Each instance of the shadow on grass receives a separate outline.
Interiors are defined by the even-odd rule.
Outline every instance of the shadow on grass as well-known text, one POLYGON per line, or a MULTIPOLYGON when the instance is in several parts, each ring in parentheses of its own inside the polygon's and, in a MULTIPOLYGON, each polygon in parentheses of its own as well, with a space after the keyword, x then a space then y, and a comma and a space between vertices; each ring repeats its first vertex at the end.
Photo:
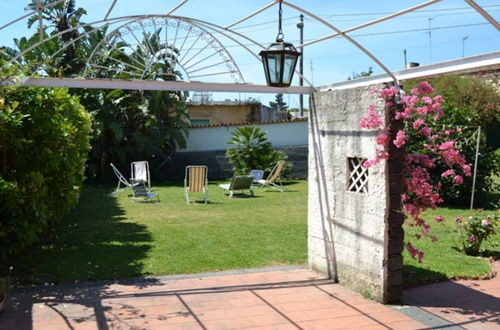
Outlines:
MULTIPOLYGON (((485 258, 491 258, 495 260, 500 260, 500 251, 498 250, 491 250, 487 248, 485 249, 481 249, 479 253, 479 256, 485 258)), ((454 250, 465 255, 463 248, 461 248, 454 246, 455 247, 450 247, 454 250)))
POLYGON ((22 283, 70 282, 85 280, 108 280, 115 279, 119 276, 129 278, 147 275, 143 270, 143 265, 142 261, 151 248, 152 237, 144 225, 131 222, 125 222, 124 211, 118 204, 116 198, 108 197, 109 187, 97 188, 84 189, 79 203, 69 215, 65 217, 61 223, 56 226, 36 245, 30 248, 26 253, 16 260, 15 266, 16 274, 22 283))
POLYGON ((417 285, 426 284, 442 281, 448 279, 444 273, 438 272, 423 268, 410 265, 403 265, 402 274, 403 272, 403 283, 404 287, 409 287, 417 285))

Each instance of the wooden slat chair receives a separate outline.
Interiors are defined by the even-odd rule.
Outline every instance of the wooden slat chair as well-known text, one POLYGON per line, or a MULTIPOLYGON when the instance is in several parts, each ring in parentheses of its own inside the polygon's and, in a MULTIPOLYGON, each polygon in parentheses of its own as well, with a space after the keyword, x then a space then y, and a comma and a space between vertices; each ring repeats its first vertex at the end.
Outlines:
POLYGON ((208 181, 207 177, 208 171, 208 167, 203 165, 192 165, 186 167, 185 172, 184 186, 186 202, 189 204, 192 202, 197 201, 196 199, 190 199, 190 194, 195 193, 203 193, 203 198, 202 200, 206 205, 208 201, 208 181))
POLYGON ((281 177, 282 176, 280 176, 285 164, 285 161, 281 160, 276 163, 276 164, 266 179, 259 180, 258 183, 262 186, 259 188, 267 187, 265 188, 270 187, 279 191, 282 192, 286 190, 287 189, 282 186, 281 177))
POLYGON ((254 177, 250 175, 244 175, 242 176, 235 176, 232 180, 230 184, 220 184, 219 187, 228 191, 229 193, 229 197, 233 197, 235 191, 243 191, 241 192, 248 190, 250 194, 250 196, 254 196, 254 193, 252 189, 252 183, 254 179, 254 177))

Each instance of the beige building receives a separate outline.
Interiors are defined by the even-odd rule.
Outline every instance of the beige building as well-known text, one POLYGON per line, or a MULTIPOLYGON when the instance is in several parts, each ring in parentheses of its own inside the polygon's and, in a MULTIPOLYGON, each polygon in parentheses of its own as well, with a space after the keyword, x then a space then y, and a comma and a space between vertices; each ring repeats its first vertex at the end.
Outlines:
POLYGON ((187 103, 188 111, 190 116, 191 126, 201 126, 227 124, 234 124, 255 123, 259 122, 286 119, 286 113, 282 114, 275 111, 257 101, 214 101, 196 102, 190 101, 187 103))

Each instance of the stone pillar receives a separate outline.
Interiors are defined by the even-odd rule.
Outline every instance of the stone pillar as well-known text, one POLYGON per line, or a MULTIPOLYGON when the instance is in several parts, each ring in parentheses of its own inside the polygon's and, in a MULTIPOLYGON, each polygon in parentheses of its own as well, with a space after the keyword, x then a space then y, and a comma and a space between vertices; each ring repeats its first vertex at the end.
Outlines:
MULTIPOLYGON (((397 148, 393 143, 389 143, 387 150, 389 157, 387 161, 387 187, 388 203, 385 227, 385 257, 384 262, 385 268, 385 275, 384 282, 385 288, 383 301, 387 303, 398 302, 401 296, 403 283, 402 272, 403 261, 402 256, 404 233, 402 226, 404 219, 404 215, 401 208, 401 196, 403 189, 403 180, 402 171, 405 154, 405 147, 397 148)), ((388 128, 388 133, 391 141, 395 140, 398 131, 404 128, 402 120, 393 120, 396 111, 400 112, 404 110, 402 106, 393 101, 394 106, 389 109, 389 112, 385 119, 385 123, 388 128)))
POLYGON ((310 99, 311 109, 309 124, 309 170, 308 227, 308 253, 309 265, 314 269, 328 275, 339 282, 379 301, 386 302, 398 300, 401 286, 401 250, 403 237, 401 228, 402 216, 398 209, 397 197, 401 190, 400 172, 400 158, 393 158, 371 167, 367 170, 360 166, 364 160, 373 158, 376 150, 375 138, 380 132, 376 130, 367 130, 359 127, 359 121, 367 113, 370 103, 383 107, 383 102, 369 91, 374 88, 382 88, 383 85, 357 88, 317 93, 310 99))

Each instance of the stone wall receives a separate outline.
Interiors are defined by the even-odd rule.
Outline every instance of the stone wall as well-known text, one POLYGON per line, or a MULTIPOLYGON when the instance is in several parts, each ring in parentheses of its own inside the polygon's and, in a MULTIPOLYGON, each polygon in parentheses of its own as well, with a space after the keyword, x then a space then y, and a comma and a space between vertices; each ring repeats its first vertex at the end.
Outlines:
MULTIPOLYGON (((401 272, 401 263, 402 233, 396 229, 401 229, 390 216, 391 201, 389 197, 390 191, 388 161, 369 168, 366 172, 358 166, 365 159, 373 158, 376 148, 374 141, 379 132, 375 130, 360 129, 358 124, 362 116, 365 115, 370 104, 380 104, 379 100, 369 92, 372 88, 381 86, 371 86, 352 89, 322 92, 314 95, 310 103, 313 107, 309 122, 309 170, 308 227, 308 253, 309 263, 312 268, 326 274, 343 284, 383 302, 395 301, 399 299, 401 272), (366 185, 359 185, 358 176, 364 176, 367 180, 366 185), (392 241, 391 250, 389 255, 389 241, 392 241)), ((394 177, 399 181, 395 182, 396 189, 401 183, 400 178, 394 177)))
MULTIPOLYGON (((171 163, 165 167, 163 171, 166 175, 161 179, 175 181, 184 179, 185 172, 185 167, 189 165, 208 165, 208 176, 209 180, 219 180, 233 177, 232 167, 226 156, 226 150, 212 150, 210 151, 181 152, 173 154, 171 163)), ((308 146, 294 146, 292 147, 279 147, 274 149, 280 150, 286 153, 288 157, 287 162, 292 163, 292 168, 286 177, 302 179, 307 178, 308 150, 308 146)))
POLYGON ((308 125, 307 120, 303 120, 263 123, 253 123, 245 125, 227 125, 219 126, 193 127, 189 128, 189 133, 186 139, 186 148, 177 150, 180 152, 209 151, 225 150, 231 146, 227 143, 231 138, 233 132, 240 127, 245 126, 252 126, 260 128, 266 135, 268 141, 272 143, 273 147, 278 147, 305 146, 308 144, 308 125))

